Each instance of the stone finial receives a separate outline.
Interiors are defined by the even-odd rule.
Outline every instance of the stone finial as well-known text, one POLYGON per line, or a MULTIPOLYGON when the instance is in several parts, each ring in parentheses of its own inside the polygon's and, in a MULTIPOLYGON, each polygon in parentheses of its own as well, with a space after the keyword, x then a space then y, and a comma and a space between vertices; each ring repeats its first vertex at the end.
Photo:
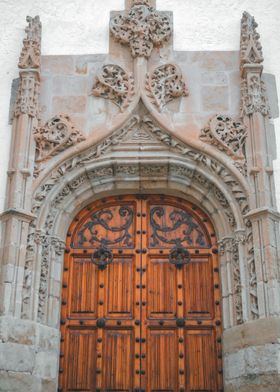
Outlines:
POLYGON ((131 73, 127 73, 124 69, 117 65, 113 64, 108 64, 103 66, 101 70, 98 73, 95 79, 95 82, 92 89, 92 95, 98 97, 108 99, 114 102, 120 109, 123 112, 128 106, 131 101, 134 94, 134 79, 131 73))
POLYGON ((75 144, 85 140, 85 138, 81 131, 74 125, 69 116, 64 114, 61 114, 54 117, 50 120, 46 122, 46 124, 35 129, 34 133, 34 137, 36 142, 37 152, 37 162, 45 161, 61 152, 67 148, 75 144))
POLYGON ((164 41, 168 41, 171 35, 171 24, 169 16, 162 16, 157 12, 155 8, 151 7, 149 2, 145 0, 135 0, 132 4, 132 6, 130 10, 124 14, 119 14, 111 18, 110 23, 110 30, 116 41, 129 46, 133 57, 150 57, 152 51, 154 47, 161 47, 164 41))
POLYGON ((176 98, 188 96, 188 91, 185 83, 183 80, 182 74, 180 68, 176 64, 170 63, 172 64, 165 64, 154 69, 152 73, 146 75, 146 88, 148 95, 152 100, 152 103, 161 111, 166 104, 176 98))
POLYGON ((35 16, 34 18, 27 16, 26 21, 27 19, 28 25, 25 30, 26 36, 23 41, 23 46, 19 60, 18 67, 22 69, 36 68, 34 69, 40 68, 41 43, 41 24, 39 16, 35 16))
POLYGON ((255 21, 254 17, 249 14, 246 10, 243 14, 241 21, 241 25, 240 48, 240 63, 242 68, 246 64, 259 64, 263 62, 262 47, 260 41, 260 36, 257 32, 256 29, 258 25, 255 21))
POLYGON ((247 135, 247 131, 245 125, 240 121, 235 121, 230 117, 226 115, 216 115, 210 119, 208 125, 204 128, 201 131, 200 139, 208 143, 216 146, 220 150, 225 152, 229 155, 234 157, 238 159, 244 159, 244 147, 246 140, 247 135))

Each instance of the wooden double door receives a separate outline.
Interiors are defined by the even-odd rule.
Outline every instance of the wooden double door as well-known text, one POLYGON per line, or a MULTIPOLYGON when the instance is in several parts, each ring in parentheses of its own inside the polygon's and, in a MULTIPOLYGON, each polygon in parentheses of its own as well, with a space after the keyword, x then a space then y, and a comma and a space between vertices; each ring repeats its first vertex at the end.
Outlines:
POLYGON ((219 271, 215 234, 210 221, 202 211, 191 203, 174 197, 155 195, 131 195, 102 199, 82 210, 74 220, 67 235, 62 292, 61 325, 61 342, 59 391, 129 391, 148 392, 152 391, 205 392, 222 391, 222 361, 219 271))

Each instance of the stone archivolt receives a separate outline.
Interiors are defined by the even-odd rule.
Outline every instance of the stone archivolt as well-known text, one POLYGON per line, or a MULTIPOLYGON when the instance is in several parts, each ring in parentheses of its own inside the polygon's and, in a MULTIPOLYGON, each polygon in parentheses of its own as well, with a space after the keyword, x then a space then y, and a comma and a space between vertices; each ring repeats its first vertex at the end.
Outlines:
POLYGON ((28 25, 25 30, 26 34, 26 38, 23 41, 23 46, 18 65, 20 69, 25 69, 34 68, 32 69, 40 68, 41 43, 41 24, 39 16, 35 16, 34 18, 27 16, 26 21, 27 19, 28 25))
POLYGON ((120 109, 122 111, 127 108, 134 94, 134 79, 131 73, 127 73, 124 69, 117 65, 113 64, 107 64, 109 65, 104 65, 96 77, 94 85, 92 89, 92 95, 103 98, 112 100, 120 109))
POLYGON ((152 103, 161 111, 166 104, 176 98, 181 97, 185 97, 189 94, 184 81, 183 80, 181 71, 179 67, 175 64, 165 64, 154 69, 151 73, 146 75, 146 89, 148 96, 152 99, 152 103))
POLYGON ((147 1, 135 1, 128 13, 123 15, 119 14, 111 19, 110 24, 110 30, 116 41, 129 46, 133 57, 144 57, 149 58, 154 47, 160 47, 166 41, 168 41, 171 35, 171 24, 168 16, 161 16, 154 7, 149 6, 147 1))
POLYGON ((246 126, 240 121, 234 121, 230 116, 220 114, 212 117, 209 121, 208 125, 204 128, 201 131, 200 139, 210 144, 217 146, 218 149, 225 152, 229 155, 237 159, 245 160, 244 151, 247 134, 246 126))
POLYGON ((44 126, 40 126, 34 129, 34 137, 36 142, 37 152, 36 162, 39 163, 47 160, 56 155, 75 144, 85 140, 83 134, 73 123, 68 115, 64 114, 60 114, 55 116, 50 120, 46 122, 44 126))

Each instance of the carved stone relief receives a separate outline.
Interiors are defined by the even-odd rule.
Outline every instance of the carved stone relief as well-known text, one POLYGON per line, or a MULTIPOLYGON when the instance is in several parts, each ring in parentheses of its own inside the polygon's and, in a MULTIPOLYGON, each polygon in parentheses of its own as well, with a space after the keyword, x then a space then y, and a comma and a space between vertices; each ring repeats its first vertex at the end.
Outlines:
POLYGON ((32 117, 36 117, 38 112, 38 103, 40 82, 37 78, 32 72, 22 71, 18 90, 15 104, 14 113, 14 117, 17 117, 22 114, 27 114, 32 117))
POLYGON ((85 140, 83 133, 74 125, 69 116, 64 114, 61 114, 54 117, 50 120, 46 122, 44 126, 38 126, 34 131, 34 136, 36 143, 36 149, 37 153, 36 156, 37 170, 35 170, 35 178, 38 174, 38 164, 49 159, 68 148, 80 142, 85 140))
POLYGON ((175 64, 165 64, 154 69, 151 73, 146 75, 146 88, 148 95, 151 99, 152 103, 161 111, 166 104, 176 98, 184 96, 184 97, 188 96, 188 91, 185 83, 183 80, 181 71, 179 67, 175 64))
POLYGON ((162 46, 163 42, 168 41, 171 35, 171 25, 169 17, 160 15, 156 10, 156 9, 150 6, 147 1, 135 1, 128 13, 115 15, 110 21, 110 30, 116 41, 129 46, 133 57, 150 57, 153 48, 162 46))
POLYGON ((201 131, 200 139, 210 144, 217 146, 217 148, 238 159, 244 160, 244 149, 247 135, 247 131, 244 124, 240 121, 235 121, 230 117, 226 115, 214 115, 209 121, 208 125, 204 128, 201 131))
POLYGON ((241 82, 241 114, 242 116, 246 115, 250 115, 256 112, 258 112, 266 116, 270 114, 270 110, 267 97, 265 83, 261 80, 261 76, 257 72, 252 74, 248 75, 248 78, 244 78, 241 82))
POLYGON ((92 89, 92 95, 103 98, 112 100, 120 109, 123 112, 128 106, 134 94, 134 81, 133 77, 131 73, 127 73, 124 69, 117 65, 111 64, 107 64, 109 65, 104 65, 96 77, 96 80, 92 89))

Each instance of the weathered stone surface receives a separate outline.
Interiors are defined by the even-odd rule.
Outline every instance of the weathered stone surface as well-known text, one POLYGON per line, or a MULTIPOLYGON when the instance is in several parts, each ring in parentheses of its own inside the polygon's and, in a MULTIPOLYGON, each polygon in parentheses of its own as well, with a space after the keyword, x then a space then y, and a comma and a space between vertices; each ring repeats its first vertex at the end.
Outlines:
MULTIPOLYGON (((10 372, 0 371, 0 392, 41 392, 45 391, 41 389, 41 380, 33 375, 27 373, 19 372, 21 373, 14 372, 10 372)), ((54 389, 49 391, 54 392, 54 389)))
POLYGON ((44 352, 40 352, 36 354, 34 372, 34 374, 39 377, 45 379, 50 379, 55 380, 57 375, 58 365, 58 358, 56 353, 44 352))
POLYGON ((21 320, 9 317, 0 317, 0 338, 1 342, 6 343, 8 342, 13 343, 17 343, 23 345, 34 345, 36 337, 36 327, 34 322, 27 320, 21 320))
POLYGON ((81 113, 85 112, 86 106, 86 97, 84 96, 54 96, 52 103, 54 113, 60 112, 63 113, 81 113))
POLYGON ((220 108, 221 113, 222 111, 227 112, 229 108, 229 103, 228 88, 224 86, 214 86, 216 87, 208 86, 203 86, 202 89, 202 107, 203 111, 209 112, 213 112, 217 111, 217 108, 220 108))
POLYGON ((9 370, 19 372, 32 372, 34 368, 35 355, 35 351, 33 347, 28 346, 16 343, 0 343, 0 369, 5 370, 9 370))

